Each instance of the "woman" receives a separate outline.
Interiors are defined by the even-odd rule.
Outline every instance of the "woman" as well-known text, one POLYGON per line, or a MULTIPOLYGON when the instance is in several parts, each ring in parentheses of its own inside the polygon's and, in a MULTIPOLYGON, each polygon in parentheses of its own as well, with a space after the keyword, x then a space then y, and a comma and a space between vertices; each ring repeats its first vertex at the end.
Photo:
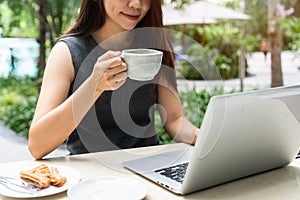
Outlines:
POLYGON ((30 128, 28 145, 32 156, 36 159, 40 159, 55 149, 67 139, 67 147, 71 154, 75 154, 108 150, 122 148, 127 148, 160 144, 154 128, 154 119, 153 106, 159 103, 160 113, 166 130, 174 140, 189 143, 194 143, 199 130, 188 121, 183 115, 176 87, 173 53, 164 49, 163 64, 169 66, 160 71, 155 80, 148 82, 135 81, 127 78, 127 66, 120 58, 121 50, 126 48, 147 47, 156 48, 155 44, 163 44, 163 48, 169 48, 163 32, 145 27, 162 27, 161 0, 82 0, 79 16, 74 26, 64 35, 60 39, 51 51, 44 74, 43 82, 34 117, 30 128), (143 30, 143 26, 147 31, 135 32, 133 30, 143 30), (153 38, 145 41, 145 37, 153 38))

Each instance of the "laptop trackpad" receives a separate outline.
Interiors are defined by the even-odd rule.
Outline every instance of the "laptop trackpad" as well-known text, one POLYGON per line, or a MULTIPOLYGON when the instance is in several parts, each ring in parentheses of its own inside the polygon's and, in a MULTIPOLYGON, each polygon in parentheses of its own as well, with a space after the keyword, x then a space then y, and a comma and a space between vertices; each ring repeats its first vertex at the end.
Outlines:
POLYGON ((138 159, 129 161, 123 163, 124 166, 128 168, 138 172, 141 173, 152 171, 156 169, 163 168, 172 165, 189 161, 192 155, 192 153, 194 148, 195 147, 191 146, 189 147, 184 149, 173 151, 162 153, 161 153, 151 156, 138 159))

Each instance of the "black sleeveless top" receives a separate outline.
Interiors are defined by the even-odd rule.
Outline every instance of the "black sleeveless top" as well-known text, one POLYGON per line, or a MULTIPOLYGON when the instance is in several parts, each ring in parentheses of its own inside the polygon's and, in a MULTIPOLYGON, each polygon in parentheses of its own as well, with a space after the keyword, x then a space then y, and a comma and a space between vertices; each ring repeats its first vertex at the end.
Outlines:
MULTIPOLYGON (((77 154, 91 152, 95 152, 145 146, 160 144, 154 125, 154 106, 157 102, 158 95, 157 90, 157 85, 152 81, 135 81, 127 78, 125 84, 115 91, 105 91, 98 99, 77 127, 69 137, 67 141, 67 147, 71 154, 77 154)), ((75 69, 75 78, 70 87, 69 96, 73 94, 80 85, 89 77, 93 70, 93 67, 98 57, 107 52, 97 44, 91 35, 84 37, 67 37, 63 38, 58 42, 65 42, 69 48, 72 58, 73 65, 75 69)), ((74 108, 76 111, 76 104, 83 104, 86 102, 74 102, 74 108)))

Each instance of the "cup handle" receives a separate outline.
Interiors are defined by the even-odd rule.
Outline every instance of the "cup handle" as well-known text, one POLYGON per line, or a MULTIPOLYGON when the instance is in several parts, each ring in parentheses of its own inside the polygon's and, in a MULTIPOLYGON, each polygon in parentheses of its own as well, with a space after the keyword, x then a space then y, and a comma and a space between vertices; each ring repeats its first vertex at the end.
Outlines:
POLYGON ((126 63, 124 57, 123 53, 122 55, 121 53, 120 57, 122 61, 126 63))

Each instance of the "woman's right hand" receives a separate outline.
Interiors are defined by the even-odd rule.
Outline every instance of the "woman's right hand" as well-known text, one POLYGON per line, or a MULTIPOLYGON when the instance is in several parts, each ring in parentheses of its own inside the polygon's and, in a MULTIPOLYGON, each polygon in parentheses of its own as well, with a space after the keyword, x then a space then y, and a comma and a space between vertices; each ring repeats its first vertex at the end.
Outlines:
POLYGON ((97 59, 96 63, 94 64, 94 68, 92 73, 91 78, 95 81, 96 85, 95 97, 98 97, 103 91, 110 90, 115 90, 122 86, 125 82, 127 77, 127 67, 126 63, 123 62, 120 56, 121 55, 121 51, 108 51, 97 59))

